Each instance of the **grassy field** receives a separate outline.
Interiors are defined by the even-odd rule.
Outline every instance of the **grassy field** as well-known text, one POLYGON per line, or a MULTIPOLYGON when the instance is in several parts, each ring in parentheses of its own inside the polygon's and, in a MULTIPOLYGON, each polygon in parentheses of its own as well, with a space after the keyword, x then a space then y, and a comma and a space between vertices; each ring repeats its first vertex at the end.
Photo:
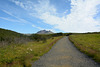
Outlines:
POLYGON ((48 39, 45 43, 42 41, 36 42, 38 41, 34 42, 30 42, 26 44, 20 45, 22 44, 17 45, 13 45, 13 44, 3 48, 0 48, 0 67, 31 67, 31 63, 32 63, 38 59, 41 57, 39 56, 41 56, 50 50, 53 45, 56 41, 62 37, 63 36, 58 36, 60 37, 55 37, 48 39))
POLYGON ((100 63, 100 34, 80 34, 76 35, 70 35, 69 38, 75 45, 78 49, 86 54, 91 57, 96 61, 100 63))

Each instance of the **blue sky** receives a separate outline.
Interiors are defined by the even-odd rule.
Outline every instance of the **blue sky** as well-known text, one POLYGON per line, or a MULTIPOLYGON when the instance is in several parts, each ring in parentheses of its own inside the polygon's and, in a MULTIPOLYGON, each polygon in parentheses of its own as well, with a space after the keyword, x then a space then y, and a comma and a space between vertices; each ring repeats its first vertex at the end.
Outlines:
POLYGON ((40 30, 44 30, 44 29, 53 31, 54 32, 95 32, 100 31, 100 0, 0 0, 0 28, 8 29, 11 30, 16 31, 22 33, 35 33, 40 30))

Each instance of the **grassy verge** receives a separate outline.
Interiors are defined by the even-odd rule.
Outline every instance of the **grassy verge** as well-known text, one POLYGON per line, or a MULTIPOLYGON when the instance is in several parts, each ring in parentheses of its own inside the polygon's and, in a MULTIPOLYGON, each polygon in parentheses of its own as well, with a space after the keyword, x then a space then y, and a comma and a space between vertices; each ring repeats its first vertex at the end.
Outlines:
POLYGON ((30 42, 26 44, 20 45, 21 44, 17 45, 10 45, 6 47, 2 48, 0 48, 0 67, 31 67, 31 63, 32 63, 38 59, 41 57, 39 56, 41 56, 49 51, 55 42, 61 38, 61 35, 60 37, 56 37, 49 39, 45 42, 40 41, 38 42, 30 42))
POLYGON ((75 45, 78 49, 86 54, 91 57, 96 61, 100 63, 100 34, 82 34, 78 35, 70 35, 69 38, 75 45))

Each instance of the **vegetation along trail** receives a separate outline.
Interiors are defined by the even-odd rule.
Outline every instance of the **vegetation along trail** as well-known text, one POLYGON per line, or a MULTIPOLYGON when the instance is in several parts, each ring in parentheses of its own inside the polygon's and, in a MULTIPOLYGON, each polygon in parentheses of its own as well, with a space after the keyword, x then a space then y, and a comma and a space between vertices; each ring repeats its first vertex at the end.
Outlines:
POLYGON ((100 67, 100 64, 98 64, 91 59, 87 56, 79 51, 69 40, 68 37, 65 37, 63 38, 56 43, 48 53, 42 56, 39 60, 32 64, 32 67, 100 67))

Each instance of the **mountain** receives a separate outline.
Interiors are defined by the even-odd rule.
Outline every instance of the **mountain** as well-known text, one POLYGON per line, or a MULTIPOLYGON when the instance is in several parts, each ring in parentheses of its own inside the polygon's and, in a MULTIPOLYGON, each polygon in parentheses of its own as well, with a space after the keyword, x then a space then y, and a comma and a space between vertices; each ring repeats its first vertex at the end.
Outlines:
POLYGON ((53 32, 49 30, 50 31, 45 30, 41 30, 36 33, 38 34, 52 34, 53 32))

